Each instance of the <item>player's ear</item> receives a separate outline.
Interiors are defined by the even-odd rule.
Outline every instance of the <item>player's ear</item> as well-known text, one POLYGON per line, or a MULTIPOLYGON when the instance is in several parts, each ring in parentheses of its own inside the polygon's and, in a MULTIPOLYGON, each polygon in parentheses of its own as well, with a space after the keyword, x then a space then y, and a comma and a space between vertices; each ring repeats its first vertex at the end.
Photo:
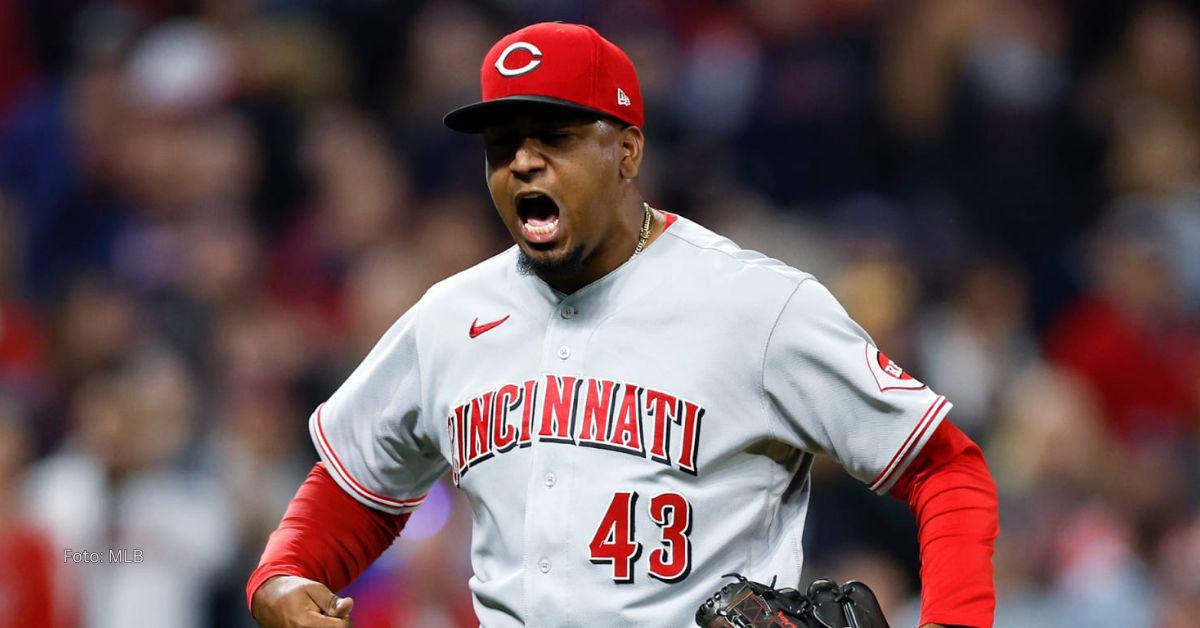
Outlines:
POLYGON ((620 158, 619 167, 622 178, 627 179, 635 179, 639 171, 643 156, 644 136, 640 127, 629 125, 621 129, 619 140, 620 158))

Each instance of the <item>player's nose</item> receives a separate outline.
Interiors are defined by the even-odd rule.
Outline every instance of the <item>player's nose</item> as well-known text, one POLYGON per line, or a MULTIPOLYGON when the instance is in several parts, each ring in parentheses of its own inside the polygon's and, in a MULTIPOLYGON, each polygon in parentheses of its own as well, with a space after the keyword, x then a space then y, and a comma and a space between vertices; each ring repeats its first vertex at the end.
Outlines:
POLYGON ((525 138, 517 148, 509 165, 514 175, 521 179, 526 180, 535 173, 545 168, 545 160, 538 148, 533 138, 525 138))

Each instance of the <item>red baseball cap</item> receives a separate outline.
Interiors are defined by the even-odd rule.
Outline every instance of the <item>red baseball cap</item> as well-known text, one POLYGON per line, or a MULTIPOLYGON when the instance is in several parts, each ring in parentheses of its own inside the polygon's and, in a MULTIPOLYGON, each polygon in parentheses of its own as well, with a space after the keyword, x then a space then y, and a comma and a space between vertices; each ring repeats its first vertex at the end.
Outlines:
POLYGON ((451 110, 442 121, 452 130, 467 133, 480 133, 490 122, 520 106, 531 103, 554 105, 611 118, 641 127, 644 121, 643 106, 637 75, 632 62, 622 50, 588 26, 549 21, 528 26, 502 38, 488 51, 481 68, 482 101, 451 110))

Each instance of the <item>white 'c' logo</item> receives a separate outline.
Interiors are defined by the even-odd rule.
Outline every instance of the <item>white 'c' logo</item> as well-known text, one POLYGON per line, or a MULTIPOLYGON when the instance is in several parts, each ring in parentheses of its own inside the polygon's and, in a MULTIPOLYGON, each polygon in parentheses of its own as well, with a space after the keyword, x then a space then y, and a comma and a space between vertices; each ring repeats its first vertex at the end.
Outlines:
POLYGON ((522 75, 531 71, 540 65, 541 61, 542 53, 535 45, 525 42, 519 41, 511 44, 501 53, 495 64, 496 69, 504 76, 511 77, 522 75), (529 52, 533 58, 526 64, 519 68, 513 69, 506 67, 506 60, 510 54, 519 49, 523 49, 529 52))

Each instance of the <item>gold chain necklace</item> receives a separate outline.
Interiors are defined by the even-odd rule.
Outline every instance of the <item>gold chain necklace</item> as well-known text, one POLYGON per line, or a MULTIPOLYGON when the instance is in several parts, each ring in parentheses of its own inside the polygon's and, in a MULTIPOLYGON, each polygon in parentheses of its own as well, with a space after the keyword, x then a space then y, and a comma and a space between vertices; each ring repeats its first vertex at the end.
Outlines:
POLYGON ((650 233, 653 214, 653 209, 647 202, 643 202, 645 213, 643 224, 641 228, 639 240, 635 249, 634 256, 640 254, 647 243, 650 233))

